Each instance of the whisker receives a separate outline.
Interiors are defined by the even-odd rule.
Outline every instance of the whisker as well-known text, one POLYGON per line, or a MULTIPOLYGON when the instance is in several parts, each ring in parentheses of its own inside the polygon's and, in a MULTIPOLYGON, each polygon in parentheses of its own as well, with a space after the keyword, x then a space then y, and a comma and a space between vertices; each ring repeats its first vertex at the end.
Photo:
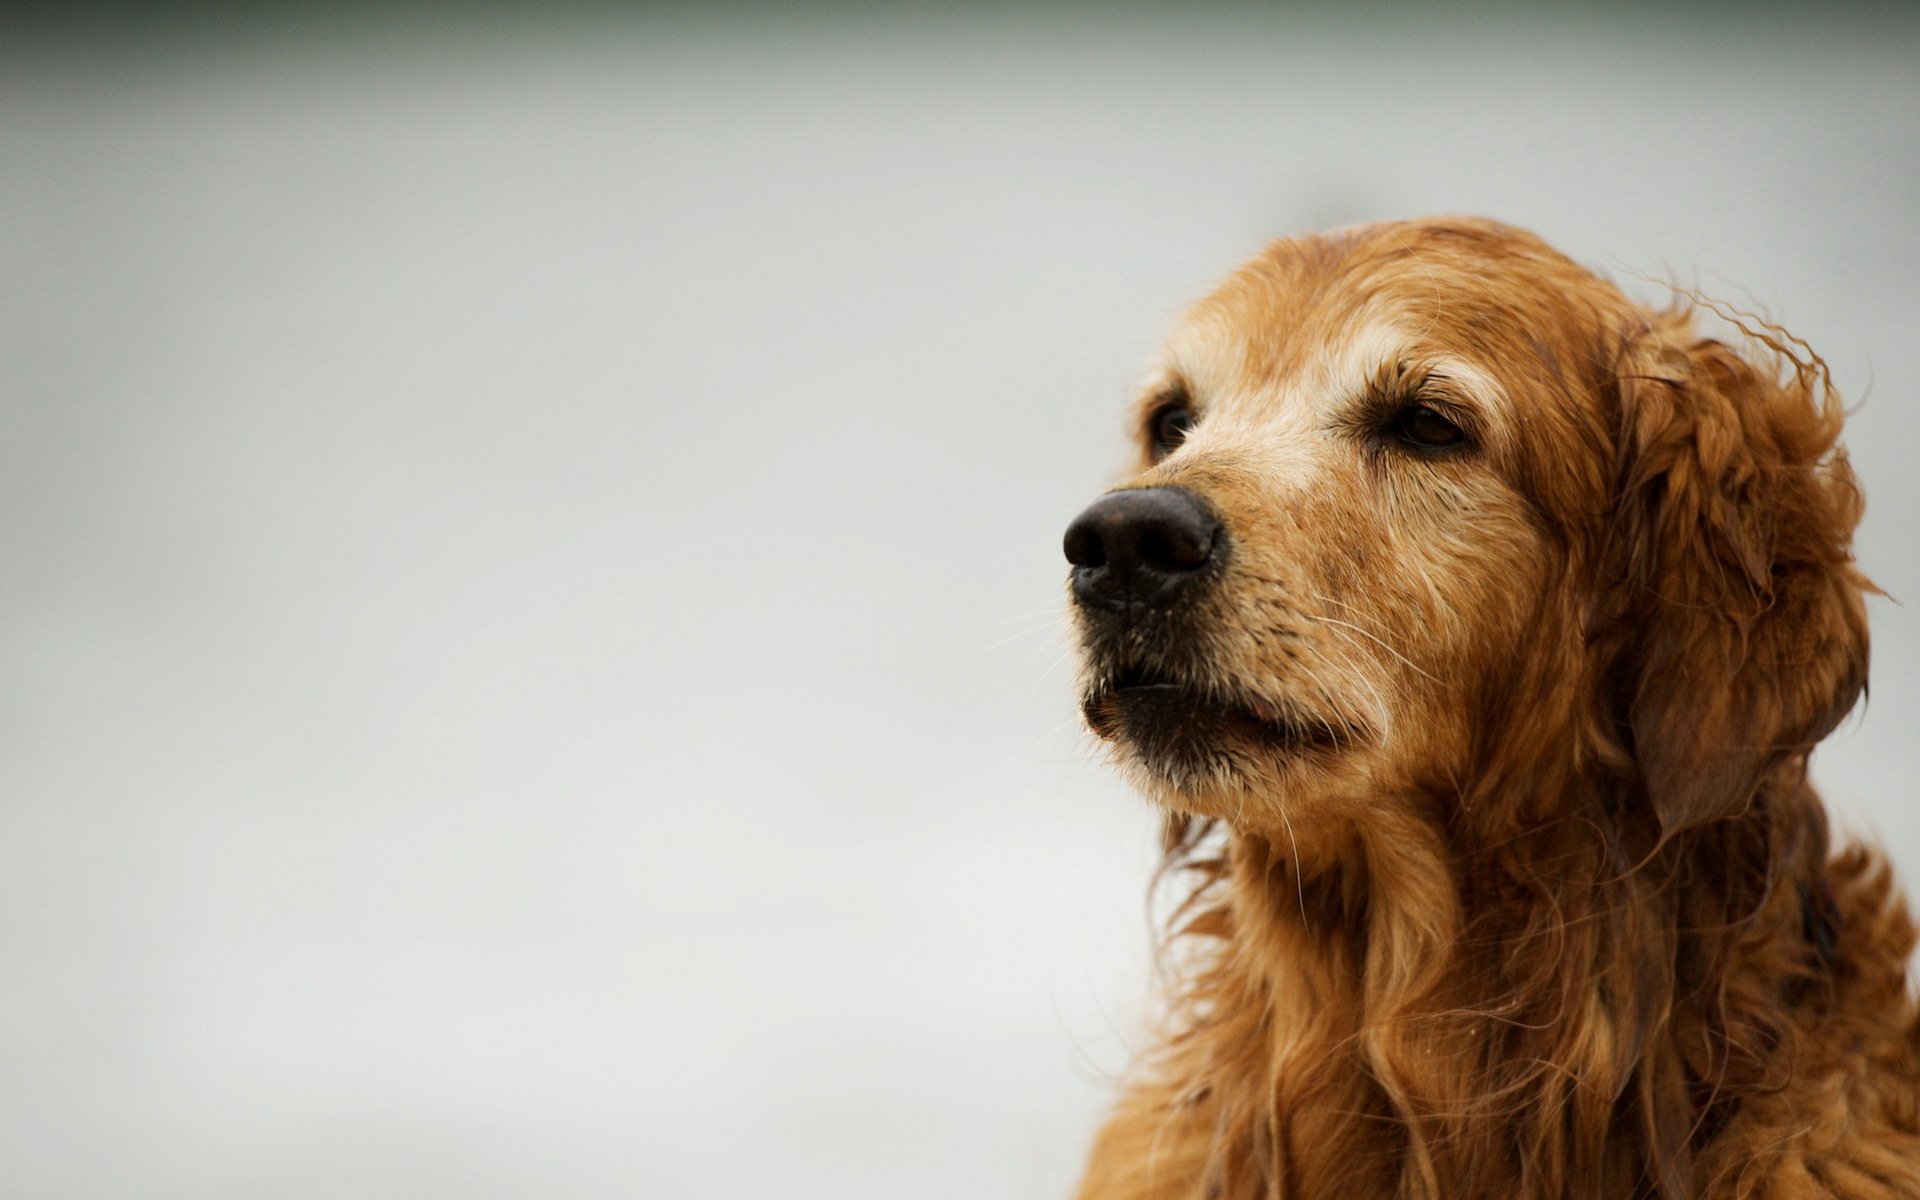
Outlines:
MULTIPOLYGON (((1373 642, 1386 651, 1411 670, 1434 682, 1441 682, 1436 676, 1420 667, 1398 650, 1386 641, 1356 625, 1321 614, 1305 614, 1311 619, 1341 629, 1348 630, 1373 642)), ((1314 596, 1314 600, 1325 603, 1329 598, 1314 596)))

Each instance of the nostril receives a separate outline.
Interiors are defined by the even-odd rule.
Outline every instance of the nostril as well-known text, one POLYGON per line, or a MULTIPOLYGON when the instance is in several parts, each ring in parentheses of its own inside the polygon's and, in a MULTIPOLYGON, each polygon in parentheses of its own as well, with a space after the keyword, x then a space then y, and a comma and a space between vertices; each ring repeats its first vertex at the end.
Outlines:
POLYGON ((1106 547, 1096 520, 1090 519, 1092 513, 1084 513, 1069 526, 1064 539, 1064 552, 1069 563, 1077 567, 1094 568, 1105 565, 1107 557, 1106 547))
POLYGON ((1144 565, 1168 572, 1194 570, 1204 565, 1210 556, 1217 524, 1195 520, 1175 521, 1149 523, 1140 530, 1139 557, 1144 565))

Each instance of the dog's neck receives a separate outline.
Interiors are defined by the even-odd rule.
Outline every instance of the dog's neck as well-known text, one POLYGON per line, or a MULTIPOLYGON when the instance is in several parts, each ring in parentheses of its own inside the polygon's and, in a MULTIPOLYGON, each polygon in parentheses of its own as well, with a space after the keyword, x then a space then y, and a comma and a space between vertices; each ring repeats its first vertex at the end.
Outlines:
MULTIPOLYGON (((1300 874, 1287 839, 1235 832, 1213 865, 1215 898, 1192 923, 1219 938, 1187 997, 1196 1032, 1176 1043, 1223 1139, 1219 1170, 1288 1178, 1283 1194, 1472 1196, 1633 1195, 1662 1173, 1682 1172, 1747 1089, 1765 1087, 1781 1067, 1766 1051, 1785 1006, 1819 967, 1826 829, 1818 804, 1797 774, 1777 782, 1741 821, 1688 833, 1637 861, 1579 821, 1516 833, 1493 851, 1473 851, 1467 834, 1409 818, 1401 828, 1376 827, 1312 874, 1300 874), (1395 1130, 1394 1153, 1357 1156, 1341 1148, 1383 1145, 1382 1127, 1395 1130)), ((1228 1195, 1248 1182, 1222 1179, 1228 1195)))

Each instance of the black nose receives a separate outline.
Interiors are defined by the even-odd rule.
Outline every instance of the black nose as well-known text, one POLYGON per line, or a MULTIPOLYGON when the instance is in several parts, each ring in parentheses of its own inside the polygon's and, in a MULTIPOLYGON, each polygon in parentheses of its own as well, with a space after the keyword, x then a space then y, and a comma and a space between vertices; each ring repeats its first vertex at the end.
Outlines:
POLYGON ((1072 589, 1082 604, 1113 611, 1165 609, 1224 551, 1225 537, 1220 522, 1197 495, 1176 486, 1113 491, 1095 502, 1070 524, 1063 539, 1066 558, 1073 564, 1072 589))

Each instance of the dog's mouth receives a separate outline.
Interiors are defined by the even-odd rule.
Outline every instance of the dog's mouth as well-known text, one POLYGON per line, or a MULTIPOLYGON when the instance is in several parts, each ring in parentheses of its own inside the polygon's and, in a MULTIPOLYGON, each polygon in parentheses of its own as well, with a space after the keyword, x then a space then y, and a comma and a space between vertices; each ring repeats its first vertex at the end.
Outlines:
POLYGON ((1136 666, 1124 669, 1093 687, 1082 702, 1087 725, 1102 739, 1127 742, 1148 758, 1186 764, 1217 756, 1235 742, 1296 754, 1336 751, 1352 743, 1355 731, 1341 723, 1312 716, 1282 702, 1224 692, 1136 666))

